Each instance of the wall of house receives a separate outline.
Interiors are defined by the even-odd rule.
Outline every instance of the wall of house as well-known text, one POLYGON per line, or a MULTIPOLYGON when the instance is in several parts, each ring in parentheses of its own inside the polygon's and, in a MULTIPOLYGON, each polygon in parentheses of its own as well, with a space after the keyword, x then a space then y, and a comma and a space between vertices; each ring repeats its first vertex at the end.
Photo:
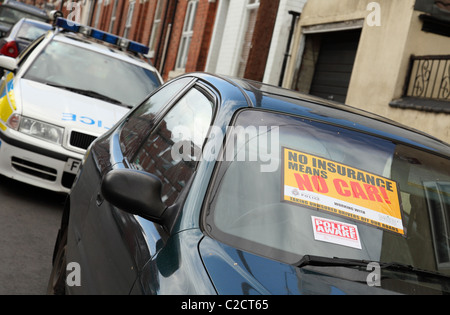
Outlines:
POLYGON ((278 85, 280 79, 281 71, 289 37, 291 26, 292 17, 289 13, 289 11, 293 11, 301 13, 306 2, 306 0, 280 0, 279 6, 271 42, 269 53, 265 67, 264 77, 262 81, 269 84, 278 85))
POLYGON ((271 42, 273 37, 273 31, 278 12, 278 9, 280 0, 261 0, 259 6, 255 25, 253 35, 251 41, 251 48, 248 57, 244 74, 245 78, 257 81, 263 81, 264 74, 265 70, 271 42))
POLYGON ((195 22, 185 69, 176 69, 176 62, 179 51, 179 46, 183 31, 183 27, 189 0, 179 0, 174 15, 174 19, 171 26, 171 33, 169 39, 168 46, 162 71, 163 78, 168 79, 175 77, 186 72, 203 71, 206 63, 208 49, 212 35, 213 23, 215 18, 217 2, 211 2, 207 0, 199 0, 195 17, 195 22))
POLYGON ((196 18, 196 24, 194 28, 194 34, 191 42, 191 46, 188 58, 188 63, 186 67, 186 72, 199 71, 203 71, 205 68, 214 24, 217 6, 217 1, 209 2, 211 1, 204 1, 204 3, 201 2, 198 8, 196 18))
POLYGON ((421 31, 421 23, 418 17, 420 13, 414 10, 415 0, 380 0, 376 1, 380 6, 381 26, 370 26, 368 21, 374 11, 368 10, 368 4, 374 1, 366 0, 341 0, 337 1, 321 0, 308 0, 303 10, 295 35, 293 46, 293 57, 289 65, 284 86, 290 88, 293 83, 295 69, 301 61, 303 40, 302 29, 314 25, 321 25, 329 23, 343 22, 343 26, 347 22, 364 19, 361 36, 354 65, 346 100, 347 104, 387 117, 401 123, 426 132, 445 141, 450 143, 450 114, 439 114, 409 109, 402 109, 390 107, 389 102, 402 96, 404 86, 411 54, 420 55, 449 54, 450 50, 450 38, 427 33, 421 31))
MULTIPOLYGON (((405 48, 408 38, 410 23, 413 11, 414 0, 387 0, 379 1, 381 10, 381 26, 370 26, 364 22, 348 94, 346 103, 351 105, 389 117, 393 110, 388 105, 395 95, 401 94, 409 58, 405 59, 405 48)), ((370 0, 360 8, 361 17, 365 19, 370 12, 365 9, 370 0)))
POLYGON ((218 17, 220 17, 214 28, 213 42, 207 64, 206 71, 226 75, 236 75, 236 67, 239 50, 242 39, 240 35, 245 22, 244 18, 246 10, 245 1, 239 0, 219 0, 218 17))
MULTIPOLYGON (((421 31, 422 23, 418 17, 423 12, 414 11, 412 15, 410 27, 404 53, 403 63, 400 70, 397 85, 393 99, 395 99, 401 96, 401 90, 403 87, 410 55, 415 55, 419 56, 426 55, 450 55, 450 38, 447 37, 421 31)), ((446 113, 436 113, 426 112, 409 109, 401 109, 391 108, 389 115, 393 119, 422 130, 450 144, 450 114, 446 113)))

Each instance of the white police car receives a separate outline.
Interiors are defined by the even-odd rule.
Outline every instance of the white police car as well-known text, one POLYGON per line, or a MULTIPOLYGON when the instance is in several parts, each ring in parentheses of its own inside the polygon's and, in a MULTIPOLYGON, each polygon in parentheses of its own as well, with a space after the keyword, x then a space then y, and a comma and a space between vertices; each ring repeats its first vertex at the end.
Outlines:
POLYGON ((35 41, 16 59, 0 55, 0 68, 6 69, 0 84, 0 174, 23 182, 57 192, 69 192, 84 154, 90 143, 116 123, 129 109, 143 101, 151 92, 161 85, 162 79, 156 69, 141 58, 149 50, 145 46, 116 36, 80 25, 64 19, 58 18, 54 29, 35 41))

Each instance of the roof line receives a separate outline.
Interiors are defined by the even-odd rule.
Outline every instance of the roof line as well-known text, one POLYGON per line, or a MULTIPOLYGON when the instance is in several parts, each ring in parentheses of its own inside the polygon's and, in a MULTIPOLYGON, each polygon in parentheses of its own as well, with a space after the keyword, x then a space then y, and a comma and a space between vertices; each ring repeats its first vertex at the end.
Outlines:
POLYGON ((248 104, 248 106, 254 108, 255 106, 255 105, 252 101, 249 96, 245 91, 240 84, 233 80, 233 78, 228 76, 217 74, 212 74, 217 77, 231 84, 239 89, 240 91, 244 96, 248 104))

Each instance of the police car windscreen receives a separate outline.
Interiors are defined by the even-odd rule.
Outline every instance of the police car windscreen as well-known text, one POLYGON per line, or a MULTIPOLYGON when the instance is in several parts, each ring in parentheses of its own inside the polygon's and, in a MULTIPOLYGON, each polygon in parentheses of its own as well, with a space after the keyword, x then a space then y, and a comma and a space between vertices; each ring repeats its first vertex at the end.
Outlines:
POLYGON ((23 78, 45 83, 62 86, 75 89, 92 91, 119 101, 126 105, 133 106, 139 103, 159 85, 159 81, 153 72, 145 68, 140 67, 134 64, 93 51, 63 42, 53 41, 41 52, 23 78))

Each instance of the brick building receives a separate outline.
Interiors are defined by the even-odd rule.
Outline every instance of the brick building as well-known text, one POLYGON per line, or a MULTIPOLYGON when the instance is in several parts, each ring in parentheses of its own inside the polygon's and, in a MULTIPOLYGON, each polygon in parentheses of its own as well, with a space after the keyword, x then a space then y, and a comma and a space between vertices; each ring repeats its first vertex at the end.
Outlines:
POLYGON ((301 11, 306 0, 79 0, 75 2, 71 0, 48 1, 44 0, 22 0, 36 5, 62 9, 64 15, 78 22, 148 45, 150 49, 148 56, 165 80, 186 72, 203 71, 241 77, 278 84, 280 74, 292 19, 289 11, 301 11))
POLYGON ((96 28, 113 33, 144 44, 150 46, 150 51, 148 55, 153 63, 158 68, 165 79, 169 77, 171 71, 179 72, 202 71, 206 62, 209 42, 211 36, 217 4, 218 1, 200 0, 84 0, 82 4, 82 14, 81 23, 90 25, 96 28))
POLYGON ((290 12, 295 12, 299 14, 302 10, 306 0, 218 0, 216 17, 205 71, 233 76, 243 77, 272 84, 279 84, 279 80, 283 73, 282 69, 287 50, 293 18, 290 12))

